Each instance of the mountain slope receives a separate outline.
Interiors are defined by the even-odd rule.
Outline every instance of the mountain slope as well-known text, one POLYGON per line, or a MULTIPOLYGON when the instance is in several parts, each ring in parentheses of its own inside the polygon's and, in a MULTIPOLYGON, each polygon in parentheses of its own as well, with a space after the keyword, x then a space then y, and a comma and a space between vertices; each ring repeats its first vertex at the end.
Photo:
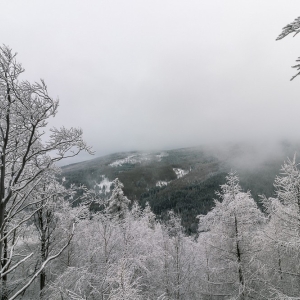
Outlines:
POLYGON ((280 166, 287 154, 286 150, 277 155, 265 158, 255 165, 257 153, 250 147, 243 145, 231 145, 218 151, 207 148, 188 148, 155 152, 130 152, 118 153, 63 167, 63 175, 66 179, 66 186, 72 183, 79 184, 84 184, 88 187, 96 189, 105 197, 109 196, 112 181, 117 177, 124 185, 124 193, 129 199, 139 201, 142 206, 149 202, 154 212, 162 219, 166 218, 166 212, 171 209, 181 214, 183 224, 188 232, 195 232, 197 225, 196 215, 205 214, 214 206, 215 191, 219 189, 220 185, 225 183, 225 176, 232 169, 238 170, 242 189, 251 191, 254 198, 258 201, 258 194, 264 194, 269 197, 273 195, 273 183, 275 176, 279 174, 280 166))

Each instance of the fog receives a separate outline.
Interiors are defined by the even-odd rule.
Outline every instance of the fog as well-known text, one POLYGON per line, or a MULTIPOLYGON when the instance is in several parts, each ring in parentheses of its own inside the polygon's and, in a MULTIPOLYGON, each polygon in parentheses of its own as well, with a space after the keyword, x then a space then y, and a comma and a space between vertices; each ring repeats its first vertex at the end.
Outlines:
MULTIPOLYGON (((1 4, 1 42, 9 46, 18 53, 18 58, 26 70, 23 78, 32 81, 44 79, 52 96, 60 99, 59 114, 48 124, 52 126, 82 127, 86 141, 93 146, 97 156, 120 151, 137 150, 166 149, 239 142, 264 142, 272 154, 272 145, 279 140, 297 140, 300 135, 299 101, 300 93, 300 78, 289 81, 296 71, 290 68, 300 54, 299 45, 300 37, 288 37, 280 41, 274 41, 284 26, 300 15, 299 1, 277 1, 239 0, 155 1, 122 0, 116 1, 29 1, 6 1, 1 4)), ((67 163, 88 159, 88 155, 82 154, 67 163)))

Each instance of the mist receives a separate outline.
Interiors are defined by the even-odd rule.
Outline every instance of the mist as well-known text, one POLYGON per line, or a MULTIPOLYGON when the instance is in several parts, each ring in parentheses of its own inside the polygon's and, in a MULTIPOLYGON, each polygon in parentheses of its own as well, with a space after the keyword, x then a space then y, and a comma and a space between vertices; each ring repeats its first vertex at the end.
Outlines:
MULTIPOLYGON (((128 1, 89 1, 88 5, 81 1, 6 2, 2 4, 1 30, 2 42, 18 53, 18 58, 26 70, 22 78, 33 81, 43 78, 46 82, 51 96, 60 98, 59 114, 48 124, 52 126, 82 127, 86 142, 94 147, 96 157, 116 152, 136 150, 147 151, 158 149, 164 150, 203 145, 220 145, 228 143, 249 143, 261 151, 253 151, 253 161, 259 161, 261 157, 280 153, 276 145, 283 140, 297 141, 299 134, 300 85, 298 77, 293 82, 288 81, 296 72, 290 68, 300 54, 298 50, 300 39, 288 37, 282 41, 274 42, 283 27, 297 17, 298 1, 267 1, 214 0, 210 1, 128 1)), ((84 153, 65 162, 65 164, 92 158, 84 153)))

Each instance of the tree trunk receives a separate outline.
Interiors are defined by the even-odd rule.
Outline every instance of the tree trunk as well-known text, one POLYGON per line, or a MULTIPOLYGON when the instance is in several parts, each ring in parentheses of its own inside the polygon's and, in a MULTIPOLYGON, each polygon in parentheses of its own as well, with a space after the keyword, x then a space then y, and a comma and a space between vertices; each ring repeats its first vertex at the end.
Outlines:
MULTIPOLYGON (((2 290, 1 296, 1 300, 8 300, 8 296, 7 281, 7 274, 1 278, 2 290)), ((3 242, 3 251, 2 268, 3 268, 7 261, 8 257, 8 241, 6 237, 3 242)), ((6 233, 6 231, 4 231, 4 236, 6 233)))
POLYGON ((43 298, 43 290, 45 286, 46 280, 46 274, 44 269, 40 274, 40 298, 43 298))
MULTIPOLYGON (((39 218, 39 224, 41 232, 41 263, 45 262, 47 258, 46 251, 46 235, 44 226, 43 213, 42 209, 38 212, 39 218)), ((44 297, 43 296, 43 290, 45 286, 46 282, 46 275, 45 270, 44 268, 40 274, 40 298, 44 297)))
MULTIPOLYGON (((5 192, 4 177, 5 179, 5 158, 3 154, 1 157, 1 162, 0 162, 2 166, 0 168, 1 172, 0 175, 0 228, 2 228, 2 226, 4 223, 6 206, 4 202, 5 192)), ((4 243, 0 241, 0 259, 2 258, 3 244, 4 243)), ((0 236, 1 238, 3 237, 3 233, 4 227, 0 232, 0 236)))
POLYGON ((239 241, 239 237, 238 226, 237 221, 236 214, 234 214, 235 227, 236 243, 236 252, 238 264, 238 271, 239 283, 243 290, 242 291, 240 299, 245 299, 244 288, 244 278, 241 263, 242 262, 241 257, 241 253, 239 241))
MULTIPOLYGON (((45 286, 46 282, 46 275, 45 270, 44 268, 40 274, 40 298, 42 298, 43 294, 43 290, 45 286)), ((45 253, 45 249, 43 241, 42 243, 42 247, 41 251, 42 263, 46 260, 45 253)))

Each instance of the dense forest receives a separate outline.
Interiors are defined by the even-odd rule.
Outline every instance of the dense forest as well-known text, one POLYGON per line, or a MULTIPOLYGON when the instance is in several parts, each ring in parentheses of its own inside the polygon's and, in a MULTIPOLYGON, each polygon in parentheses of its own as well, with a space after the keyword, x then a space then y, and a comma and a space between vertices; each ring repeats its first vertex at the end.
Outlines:
MULTIPOLYGON (((85 191, 84 204, 72 208, 69 203, 69 199, 60 198, 59 204, 47 205, 40 217, 51 221, 47 224, 51 229, 47 237, 47 251, 56 253, 69 237, 67 229, 75 222, 75 230, 64 251, 45 268, 44 286, 41 291, 41 279, 35 281, 22 293, 22 299, 37 299, 41 294, 43 299, 280 299, 292 299, 299 294, 299 283, 300 270, 298 262, 299 246, 299 201, 300 171, 295 161, 289 161, 282 166, 281 175, 275 178, 276 197, 272 198, 262 197, 265 214, 259 208, 249 192, 245 192, 241 189, 237 175, 233 173, 227 174, 225 183, 219 187, 214 206, 207 214, 198 216, 199 222, 196 235, 188 236, 184 232, 179 215, 170 210, 167 215, 164 222, 158 220, 147 202, 143 208, 136 202, 132 202, 124 195, 122 183, 117 179, 113 181, 113 190, 109 199, 104 201, 97 193, 85 191), (93 202, 102 207, 102 211, 92 212, 89 208, 93 202)), ((22 266, 8 281, 9 294, 14 292, 34 271, 33 267, 41 261, 41 251, 36 251, 22 266)), ((36 249, 42 250, 38 222, 23 229, 22 243, 17 246, 15 250, 24 254, 36 249)))

